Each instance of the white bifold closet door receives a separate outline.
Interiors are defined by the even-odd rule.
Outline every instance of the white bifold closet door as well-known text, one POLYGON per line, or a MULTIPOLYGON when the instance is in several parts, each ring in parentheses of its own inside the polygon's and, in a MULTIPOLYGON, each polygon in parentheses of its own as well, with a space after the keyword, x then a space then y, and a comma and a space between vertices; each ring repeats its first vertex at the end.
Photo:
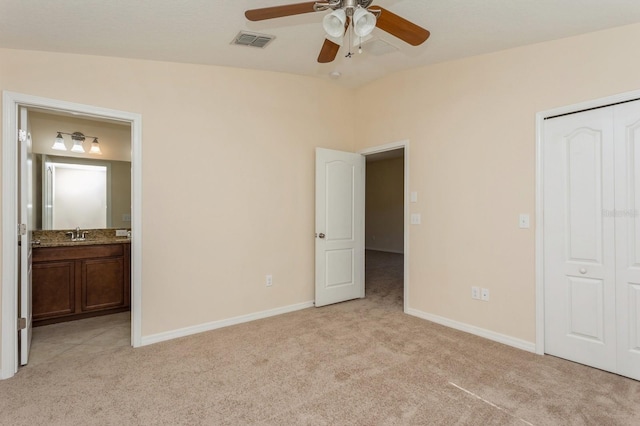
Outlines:
POLYGON ((640 380, 640 101, 635 101, 546 120, 543 146, 544 272, 545 343, 546 353, 640 380))

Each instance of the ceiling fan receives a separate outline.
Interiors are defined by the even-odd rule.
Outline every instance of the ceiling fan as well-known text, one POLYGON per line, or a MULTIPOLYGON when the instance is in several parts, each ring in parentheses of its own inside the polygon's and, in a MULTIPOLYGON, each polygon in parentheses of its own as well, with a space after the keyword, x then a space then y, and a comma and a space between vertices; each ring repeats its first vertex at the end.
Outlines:
MULTIPOLYGON (((334 10, 323 18, 323 26, 328 35, 335 37, 342 37, 351 26, 356 36, 364 37, 370 34, 374 26, 414 46, 418 46, 428 39, 430 35, 429 31, 379 6, 371 6, 372 0, 332 0, 328 1, 314 1, 248 10, 244 14, 249 21, 258 21, 319 11, 334 10)), ((340 45, 327 38, 326 37, 317 60, 320 63, 328 63, 333 61, 337 55, 340 45)), ((345 56, 350 57, 351 51, 345 56)))

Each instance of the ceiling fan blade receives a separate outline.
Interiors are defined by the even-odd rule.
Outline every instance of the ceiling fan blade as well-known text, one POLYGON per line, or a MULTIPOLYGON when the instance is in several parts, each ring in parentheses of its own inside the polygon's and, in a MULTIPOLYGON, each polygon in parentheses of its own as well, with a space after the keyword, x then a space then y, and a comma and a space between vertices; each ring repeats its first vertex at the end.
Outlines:
POLYGON ((382 30, 414 46, 418 46, 427 40, 430 35, 429 31, 393 13, 379 6, 371 6, 370 10, 380 10, 381 12, 376 22, 376 26, 382 30))
POLYGON ((258 9, 247 10, 245 13, 246 18, 251 21, 258 21, 275 18, 295 15, 314 12, 314 7, 315 1, 307 2, 286 5, 270 7, 258 9))
POLYGON ((333 61, 336 57, 340 47, 341 46, 337 44, 326 38, 325 40, 317 60, 318 63, 329 63, 333 61))
MULTIPOLYGON (((317 60, 318 63, 329 63, 333 61, 336 57, 340 47, 340 45, 326 38, 325 40, 317 60)), ((345 23, 345 34, 351 22, 351 18, 347 16, 345 23)))

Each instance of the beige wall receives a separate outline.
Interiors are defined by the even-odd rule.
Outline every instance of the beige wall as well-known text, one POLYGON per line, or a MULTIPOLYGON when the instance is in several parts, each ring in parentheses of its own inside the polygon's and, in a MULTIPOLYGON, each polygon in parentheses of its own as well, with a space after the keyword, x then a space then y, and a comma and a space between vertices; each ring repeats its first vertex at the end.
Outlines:
POLYGON ((142 332, 144 336, 313 300, 314 263, 314 150, 316 146, 353 151, 354 131, 349 114, 330 114, 331 120, 318 120, 339 105, 347 111, 353 111, 353 93, 321 80, 285 74, 206 66, 0 49, 0 89, 142 114, 143 125, 142 168, 143 181, 142 332), (273 287, 265 288, 266 273, 273 274, 273 287))
POLYGON ((405 250, 403 245, 404 239, 404 158, 393 158, 384 160, 367 162, 366 169, 366 187, 365 244, 367 249, 401 253, 405 250))
POLYGON ((419 203, 410 205, 413 212, 422 212, 422 225, 410 227, 410 290, 409 307, 534 342, 534 229, 518 230, 518 213, 535 213, 535 112, 640 88, 640 58, 636 53, 640 24, 402 72, 371 84, 353 93, 326 82, 292 75, 227 68, 0 49, 0 89, 143 114, 143 279, 142 334, 147 335, 306 301, 313 299, 313 147, 354 150, 409 138, 410 142, 410 189, 419 192, 419 203), (489 304, 470 300, 471 285, 487 287, 492 291, 489 304), (347 114, 331 114, 331 120, 317 120, 337 105, 347 111, 368 111, 353 122, 347 114), (273 273, 274 287, 264 287, 264 274, 273 273))
POLYGON ((357 149, 404 139, 410 139, 410 190, 419 192, 419 203, 409 205, 412 213, 422 213, 422 225, 410 227, 410 308, 531 342, 535 341, 535 149, 535 114, 540 111, 633 90, 640 89, 640 56, 636 54, 640 24, 572 38, 544 43, 417 69, 393 75, 357 90, 356 109, 368 111, 356 123, 357 149), (491 292, 490 303, 470 299, 471 286, 487 287, 491 292), (527 230, 517 228, 519 213, 532 214, 532 228, 527 230))

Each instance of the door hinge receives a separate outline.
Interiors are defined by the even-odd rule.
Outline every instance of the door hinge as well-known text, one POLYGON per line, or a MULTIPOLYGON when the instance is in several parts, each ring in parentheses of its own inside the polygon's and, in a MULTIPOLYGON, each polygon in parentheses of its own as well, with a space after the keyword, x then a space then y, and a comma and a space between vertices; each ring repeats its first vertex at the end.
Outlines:
POLYGON ((25 142, 27 139, 27 133, 25 130, 21 129, 19 129, 18 132, 18 140, 21 142, 25 142))
POLYGON ((18 231, 20 236, 26 235, 27 231, 27 229, 26 224, 19 224, 18 227, 18 231))
POLYGON ((26 328, 27 324, 27 322, 26 318, 18 318, 17 328, 18 330, 19 331, 26 328))

